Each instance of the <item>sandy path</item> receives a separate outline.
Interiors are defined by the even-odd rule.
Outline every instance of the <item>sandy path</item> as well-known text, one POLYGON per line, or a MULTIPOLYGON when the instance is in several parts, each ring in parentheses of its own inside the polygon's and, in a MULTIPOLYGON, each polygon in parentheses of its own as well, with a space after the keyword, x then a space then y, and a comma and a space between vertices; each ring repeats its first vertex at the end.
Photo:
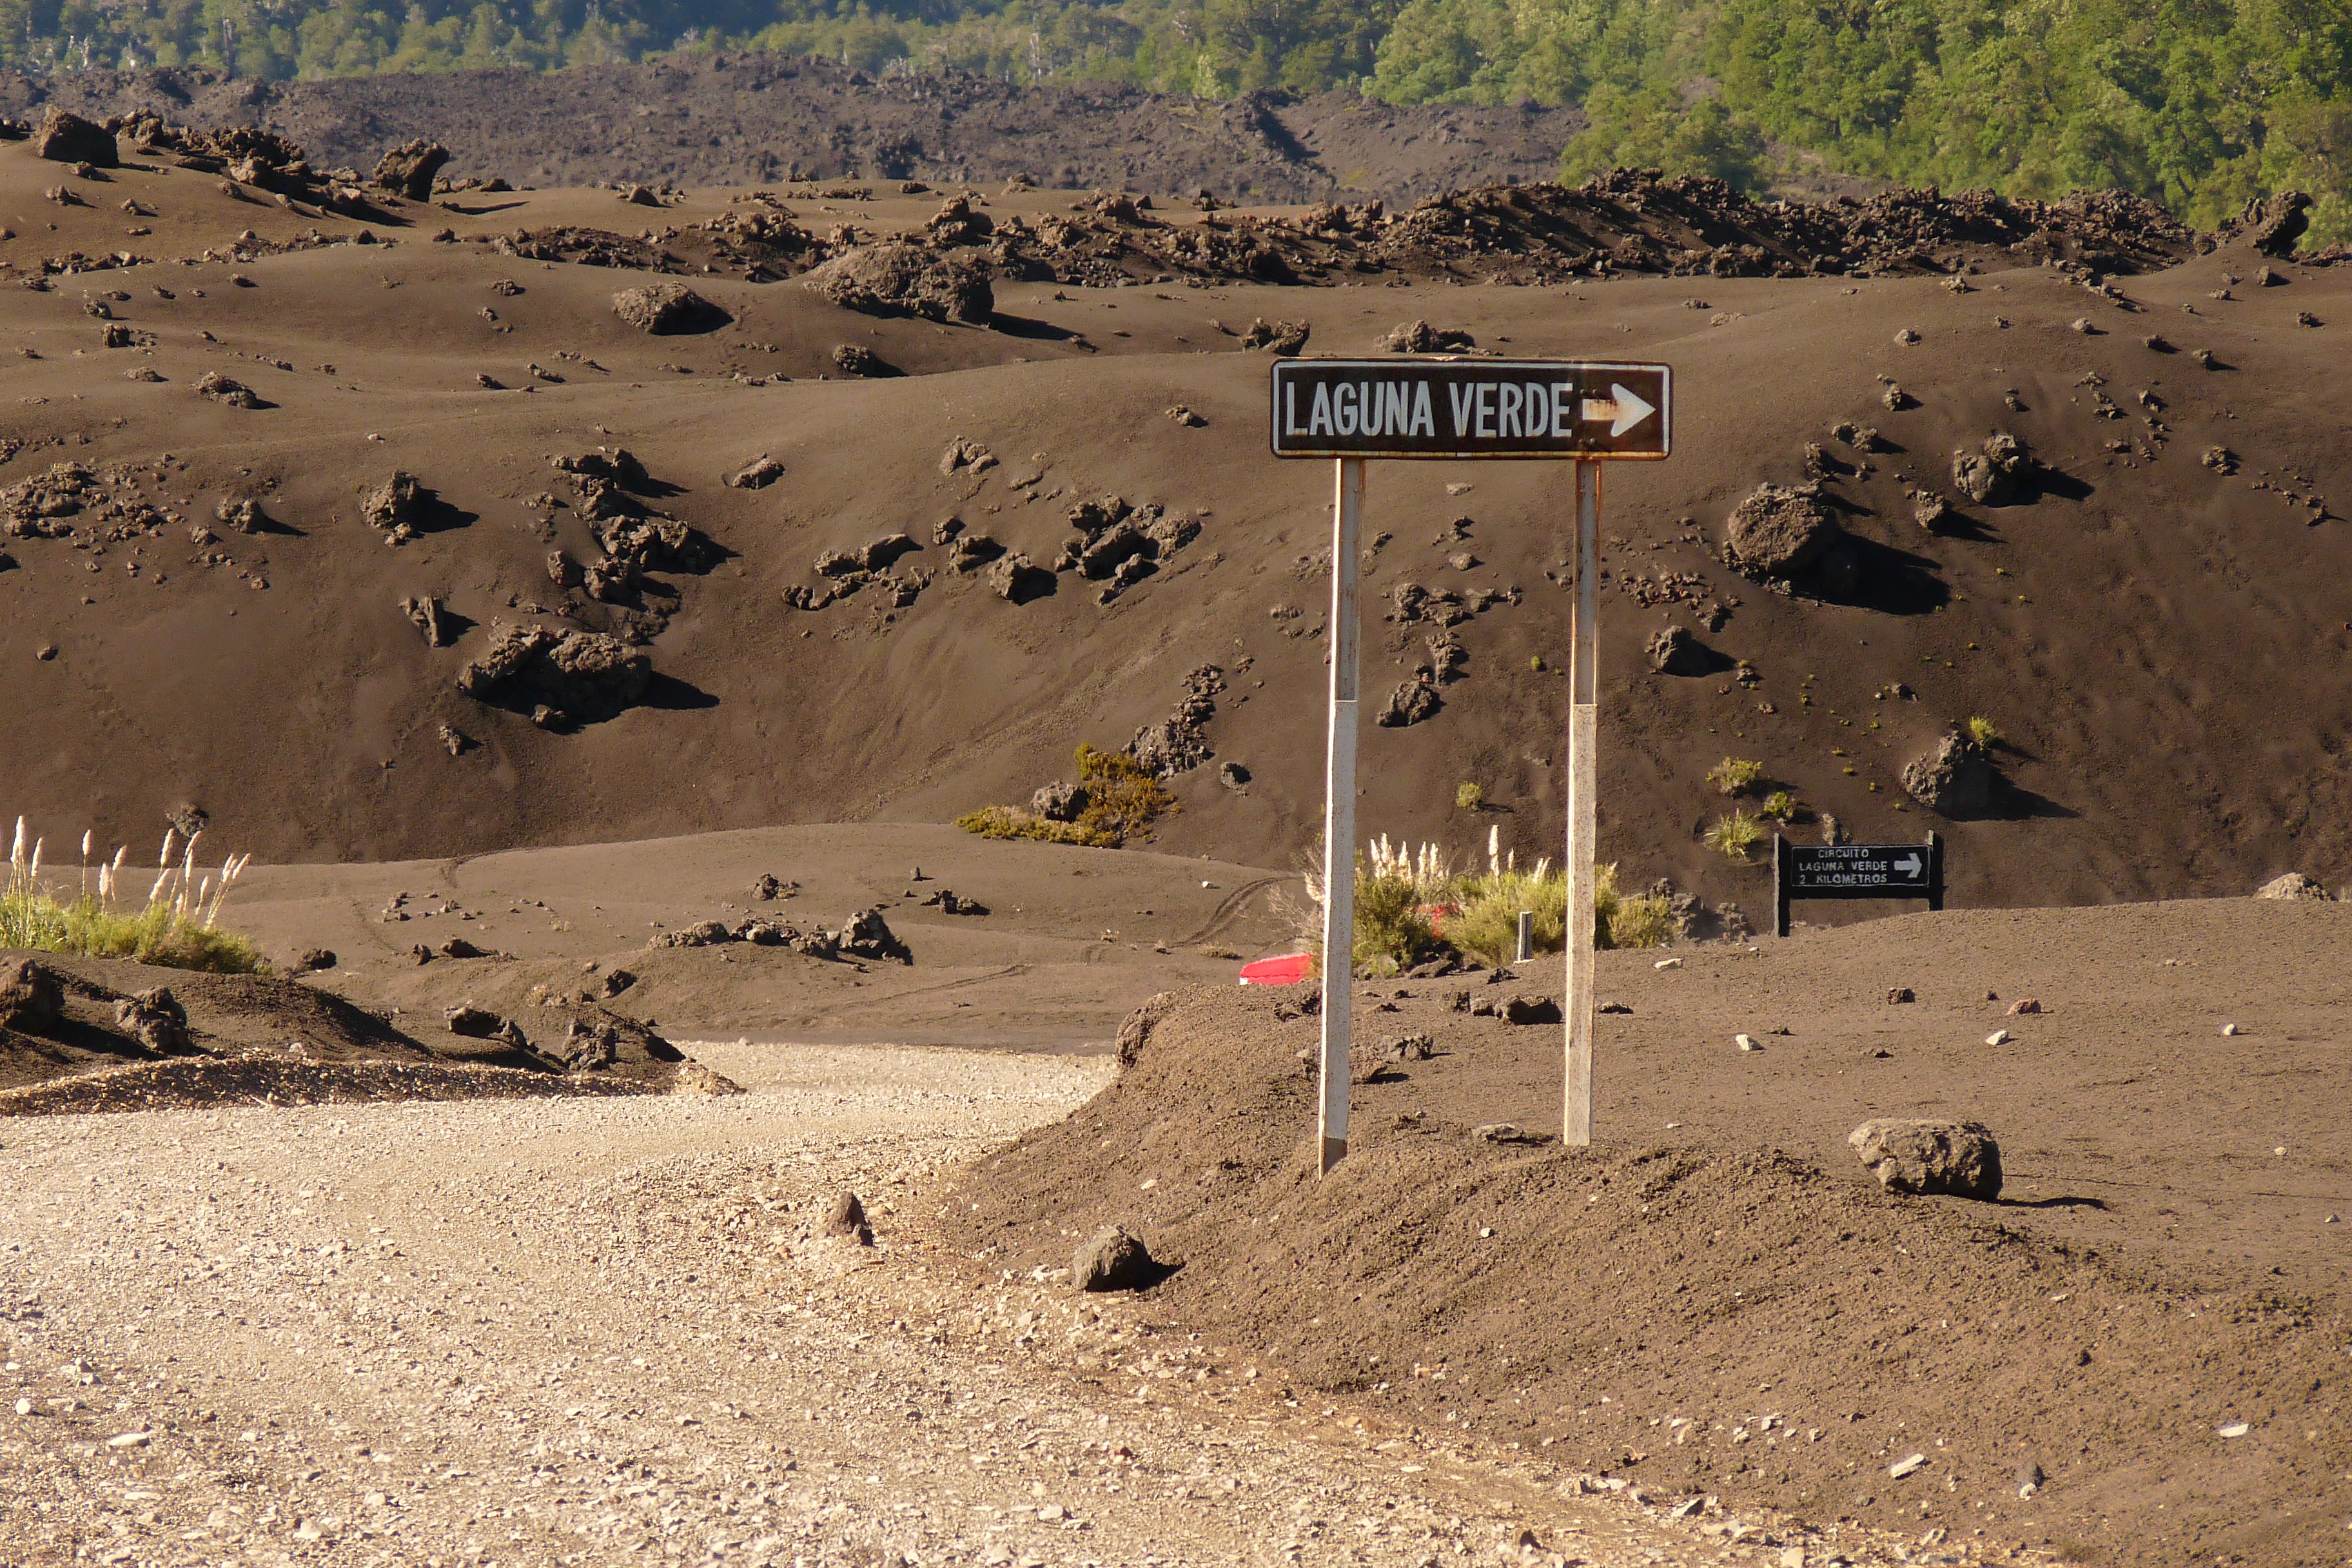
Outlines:
POLYGON ((1863 1542, 1702 1515, 1681 1522, 1512 1454, 1434 1446, 1336 1406, 1301 1408, 1277 1383, 1179 1334, 1154 1333, 1135 1303, 928 1265, 913 1216, 929 1174, 1084 1099, 1107 1069, 1099 1061, 880 1049, 703 1047, 697 1053, 753 1088, 742 1098, 384 1105, 29 1120, 0 1129, 0 1303, 8 1358, 0 1399, 0 1563, 1255 1563, 1486 1562, 1522 1531, 1586 1563, 1877 1561, 1863 1542), (806 1240, 814 1208, 845 1185, 866 1195, 880 1246, 806 1240))

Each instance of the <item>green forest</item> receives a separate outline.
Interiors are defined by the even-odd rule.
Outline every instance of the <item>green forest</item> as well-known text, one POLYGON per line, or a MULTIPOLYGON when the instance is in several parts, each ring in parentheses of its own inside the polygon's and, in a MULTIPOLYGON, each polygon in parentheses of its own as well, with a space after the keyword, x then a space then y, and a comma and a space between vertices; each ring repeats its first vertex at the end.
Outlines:
POLYGON ((2083 187, 2121 187, 2159 199, 2183 216, 2209 226, 2254 195, 2299 186, 2317 195, 2316 236, 2352 238, 2352 0, 0 0, 0 64, 32 70, 196 64, 272 79, 514 66, 545 69, 716 47, 755 47, 831 58, 877 74, 960 69, 1013 81, 1113 81, 1214 99, 1262 88, 1354 90, 1393 102, 1581 103, 1591 123, 1562 153, 1565 176, 1622 163, 1716 174, 1758 192, 1796 174, 1840 174, 2041 197, 2083 187))

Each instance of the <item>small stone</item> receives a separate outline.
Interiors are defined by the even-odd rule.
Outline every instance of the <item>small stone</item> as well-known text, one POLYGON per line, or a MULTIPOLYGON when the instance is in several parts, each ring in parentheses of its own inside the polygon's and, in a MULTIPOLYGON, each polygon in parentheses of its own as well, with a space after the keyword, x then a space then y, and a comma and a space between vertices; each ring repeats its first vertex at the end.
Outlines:
POLYGON ((1743 1052, 1757 1052, 1761 1048, 1750 1035, 1744 1033, 1735 1034, 1735 1042, 1738 1049, 1743 1052))
POLYGON ((1926 1455, 1919 1453, 1915 1453, 1889 1466, 1889 1477, 1895 1479, 1905 1479, 1925 1468, 1927 1463, 1926 1455))
POLYGON ((1516 1124, 1503 1122, 1475 1126, 1469 1135, 1472 1142, 1488 1143, 1517 1142, 1524 1140, 1524 1133, 1516 1124))
POLYGON ((35 1408, 32 1401, 27 1398, 20 1398, 15 1404, 15 1413, 20 1416, 31 1415, 35 1408))
POLYGON ((2028 997, 2020 999, 2011 1004, 2007 1010, 2008 1016, 2023 1016, 2042 1014, 2044 1010, 2042 1004, 2036 999, 2028 997))
POLYGON ((1885 1000, 1890 1005, 1902 1005, 1915 1003, 1916 999, 1914 992, 1911 988, 1899 986, 1889 989, 1885 1000))
POLYGON ((1989 1047, 1998 1047, 2006 1043, 2012 1037, 2007 1029, 1997 1029, 1985 1037, 1985 1045, 1989 1047))
POLYGON ((1669 1517, 1677 1520, 1683 1520, 1694 1517, 1704 1511, 1706 1499, 1701 1496, 1688 1499, 1674 1507, 1668 1510, 1669 1517))
POLYGON ((2315 879, 2301 872, 2286 872, 2263 885, 2253 896, 2260 899, 2292 901, 2325 901, 2329 898, 2324 887, 2315 879))
POLYGON ((2222 1425, 2216 1428, 2217 1435, 2225 1439, 2232 1439, 2247 1436, 2251 1429, 2250 1424, 2242 1420, 2222 1425))
POLYGON ((2225 1037, 2233 1037, 2239 1036, 2242 1032, 2241 1027, 2232 1022, 2221 1024, 2220 1031, 2221 1035, 2225 1037))
POLYGON ((1517 1025, 1555 1024, 1562 1021, 1563 1016, 1559 1002, 1549 997, 1514 995, 1503 1005, 1501 1015, 1507 1023, 1517 1025))
POLYGON ((132 1431, 117 1435, 107 1439, 107 1447, 118 1449, 124 1449, 149 1446, 152 1440, 152 1435, 145 1431, 132 1431))

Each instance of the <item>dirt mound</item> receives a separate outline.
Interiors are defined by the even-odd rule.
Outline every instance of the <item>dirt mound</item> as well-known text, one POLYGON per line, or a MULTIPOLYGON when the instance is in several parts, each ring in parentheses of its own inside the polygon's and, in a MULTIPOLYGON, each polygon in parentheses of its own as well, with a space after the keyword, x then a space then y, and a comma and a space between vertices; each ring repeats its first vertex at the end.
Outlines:
MULTIPOLYGON (((2217 1115, 2240 1131, 2266 1125, 2263 1111, 2212 1103, 2237 1069, 2199 1063, 2211 1035, 2149 1027, 2178 1005, 2118 994, 2110 971, 2179 950, 2219 968, 2287 939, 2248 988, 2312 1023, 2327 1014, 2337 930, 2323 911, 2294 928, 2254 902, 2037 917, 2030 928, 1996 933, 1993 917, 1916 917, 1885 943, 1837 936, 1662 973, 1643 954, 1603 954, 1603 991, 1628 998, 1639 1040, 1601 1039, 1603 1142, 1588 1152, 1556 1145, 1559 1034, 1454 1012, 1453 991, 1486 992, 1480 975, 1363 993, 1350 1155, 1327 1181, 1313 1173, 1315 1023, 1285 993, 1197 992, 1161 1006, 1118 1081, 1080 1112, 971 1169, 941 1220, 949 1242, 991 1268, 1063 1268, 1075 1239, 1125 1224, 1178 1269, 1147 1299, 1154 1319, 1263 1356, 1299 1390, 1349 1390, 1425 1422, 1539 1446, 1559 1463, 1625 1477, 1657 1496, 1699 1493, 1887 1525, 2114 1552, 2134 1562, 2290 1563, 2352 1503, 2352 1486, 2323 1460, 2345 1441, 2342 1304, 2298 1243, 2282 1241, 2275 1269, 2214 1259, 2242 1246, 2211 1155, 2181 1142, 2217 1115), (1843 1144, 1857 1095, 1979 1115, 2000 1131, 2017 1168, 2002 1204, 1886 1195, 1843 1144), (2055 1110, 2048 1075, 1982 1063, 1960 991, 1979 966, 2030 982, 2063 1033, 2022 1047, 2040 1060, 2060 1041, 2090 1081, 2162 1060, 2187 1080, 2163 1108, 2070 1090, 2055 1110), (2069 1190, 2084 1132, 2132 1110, 2133 1187, 2069 1190), (1691 1008, 1790 1024, 1747 1054, 1691 1008), (1920 983, 1896 1037, 1868 1021, 1893 974, 1920 983), (1381 1047, 1413 1034, 1436 1042, 1427 1059, 1381 1047), (1854 997, 1824 1016, 1803 998, 1854 997)), ((2303 1117, 2288 1152, 2318 1173, 2343 1157, 2342 1139, 2303 1117)), ((2211 973, 2184 987, 2224 1005, 2211 973)), ((2289 1226, 2316 1237, 2317 1206, 2289 1226)))
POLYGON ((0 1001, 0 1114, 34 1114, 64 1110, 123 1110, 199 1103, 205 1099, 274 1096, 278 1103, 480 1092, 489 1094, 642 1092, 672 1089, 725 1093, 731 1088, 642 1025, 585 1003, 533 1016, 534 1038, 507 1020, 466 1005, 445 1010, 441 1026, 413 1034, 381 1016, 305 984, 263 976, 206 974, 112 960, 0 952, 0 974, 18 977, 0 1001))
POLYGON ((1347 194, 1397 201, 1493 178, 1543 178, 1583 121, 1580 111, 1528 105, 1398 108, 1339 91, 1304 98, 1275 89, 1218 104, 1117 87, 1022 87, 966 75, 872 78, 828 62, 774 54, 725 52, 555 72, 486 71, 275 83, 200 68, 0 75, 0 112, 35 121, 51 103, 98 121, 146 110, 195 122, 256 124, 303 142, 326 162, 369 169, 394 143, 428 137, 454 150, 453 171, 549 185, 610 182, 753 183, 803 177, 970 182, 992 187, 1018 175, 1059 188, 1114 187, 1189 195, 1199 187, 1258 201, 1312 202, 1347 194))

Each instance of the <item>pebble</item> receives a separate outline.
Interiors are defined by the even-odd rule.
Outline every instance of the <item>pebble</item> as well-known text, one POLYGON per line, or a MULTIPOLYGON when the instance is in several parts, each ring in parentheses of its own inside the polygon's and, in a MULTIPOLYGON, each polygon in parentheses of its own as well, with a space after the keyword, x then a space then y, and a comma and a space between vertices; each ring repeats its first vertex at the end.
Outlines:
POLYGON ((1984 1043, 1989 1047, 1997 1047, 2006 1043, 2012 1037, 2007 1029, 1997 1029, 1987 1037, 1984 1043))
POLYGON ((2242 1032, 2239 1026, 2233 1023, 2225 1023, 2221 1026, 2220 1034, 2225 1037, 2231 1037, 2239 1036, 2242 1032))
POLYGON ((1924 1453, 1915 1453, 1889 1466, 1888 1475, 1895 1479, 1905 1479, 1925 1468, 1927 1461, 1924 1453))
POLYGON ((1654 970, 1679 969, 1684 966, 1684 961, 1679 958, 1668 958, 1654 962, 1654 970))
POLYGON ((151 1435, 144 1431, 133 1431, 117 1435, 107 1439, 107 1447, 119 1449, 148 1446, 151 1441, 151 1435))
POLYGON ((1735 1035, 1735 1042, 1738 1049, 1743 1052, 1756 1052, 1761 1048, 1750 1035, 1744 1033, 1735 1035))
POLYGON ((2251 1430, 2250 1423, 2242 1421, 2225 1424, 2216 1428, 2217 1435, 2226 1439, 2231 1439, 2246 1436, 2251 1430))

